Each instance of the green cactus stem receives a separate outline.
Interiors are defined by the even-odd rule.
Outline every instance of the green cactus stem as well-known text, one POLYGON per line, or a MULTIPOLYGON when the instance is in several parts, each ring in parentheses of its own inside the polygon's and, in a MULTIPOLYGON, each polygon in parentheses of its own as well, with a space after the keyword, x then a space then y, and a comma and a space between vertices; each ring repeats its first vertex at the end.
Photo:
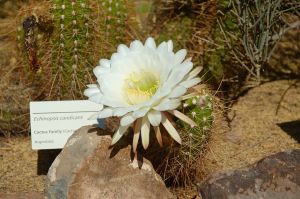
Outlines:
POLYGON ((51 9, 55 30, 50 42, 51 47, 50 58, 52 63, 51 69, 52 79, 51 92, 60 99, 73 99, 82 97, 82 91, 88 81, 88 77, 92 67, 92 61, 89 55, 91 50, 93 50, 93 46, 90 35, 92 31, 90 27, 92 22, 89 17, 91 10, 87 1, 86 0, 74 1, 68 1, 54 0, 52 9, 51 9))
POLYGON ((93 81, 91 73, 100 58, 105 58, 113 52, 119 43, 127 43, 131 18, 131 2, 124 0, 119 1, 113 0, 102 1, 80 0, 75 1, 51 0, 48 6, 41 12, 35 12, 33 8, 31 13, 24 13, 25 17, 22 17, 23 23, 23 28, 18 28, 18 38, 20 50, 26 63, 22 62, 24 66, 24 73, 26 84, 34 84, 44 98, 49 99, 80 99, 84 98, 82 93, 86 86, 93 81))
POLYGON ((214 97, 204 88, 197 96, 189 99, 184 102, 181 111, 192 119, 196 122, 197 126, 191 126, 181 121, 180 120, 176 121, 177 129, 180 129, 180 135, 182 139, 182 144, 178 145, 175 143, 168 148, 169 152, 164 161, 158 169, 159 172, 165 180, 167 184, 187 186, 192 184, 195 180, 197 163, 199 160, 201 152, 205 145, 206 140, 209 135, 213 121, 214 107, 214 97))

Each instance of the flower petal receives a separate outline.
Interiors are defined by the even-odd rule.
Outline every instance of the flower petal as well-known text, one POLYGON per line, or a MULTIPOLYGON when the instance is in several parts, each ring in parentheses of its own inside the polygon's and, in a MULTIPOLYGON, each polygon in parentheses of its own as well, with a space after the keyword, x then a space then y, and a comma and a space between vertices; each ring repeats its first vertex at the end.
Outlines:
POLYGON ((142 118, 138 119, 135 123, 134 128, 133 145, 132 143, 133 151, 135 153, 136 153, 136 149, 137 149, 138 142, 140 135, 141 128, 142 124, 142 118))
POLYGON ((169 52, 173 52, 173 44, 172 40, 170 40, 167 42, 168 50, 169 52))
POLYGON ((162 123, 165 128, 169 134, 174 140, 180 144, 182 143, 180 142, 182 142, 180 137, 177 131, 171 123, 166 117, 167 116, 162 115, 162 123))
POLYGON ((195 77, 201 72, 203 68, 201 67, 197 67, 189 73, 187 77, 187 79, 191 79, 195 77))
POLYGON ((93 85, 88 85, 88 87, 89 88, 85 89, 84 94, 85 96, 89 97, 95 94, 100 93, 100 89, 99 88, 96 84, 91 84, 93 85))
POLYGON ((98 113, 98 117, 99 119, 104 118, 111 117, 113 114, 113 109, 111 108, 105 108, 98 113))
POLYGON ((163 146, 162 135, 161 137, 160 127, 159 126, 155 126, 154 129, 156 136, 157 139, 160 146, 162 147, 163 146))
POLYGON ((120 139, 124 134, 129 127, 131 125, 126 125, 128 126, 120 126, 118 130, 117 130, 113 136, 111 145, 113 145, 119 141, 120 139))
POLYGON ((141 134, 142 140, 142 144, 145 150, 146 149, 147 149, 149 145, 150 133, 150 124, 147 118, 148 117, 143 117, 142 119, 141 134))
POLYGON ((88 84, 87 87, 90 88, 95 88, 99 86, 96 84, 88 84))
POLYGON ((136 40, 132 42, 131 41, 130 48, 131 50, 136 51, 142 50, 144 46, 143 45, 141 42, 142 41, 136 40))
POLYGON ((90 101, 100 104, 102 104, 103 95, 99 93, 94 95, 93 95, 90 97, 89 98, 90 101))
POLYGON ((113 116, 121 117, 122 116, 132 111, 131 107, 123 107, 119 108, 114 108, 113 111, 113 116))
POLYGON ((198 125, 191 119, 187 116, 180 112, 176 110, 169 110, 171 111, 167 111, 178 118, 183 121, 187 123, 192 127, 194 127, 198 125))
POLYGON ((121 54, 125 55, 129 52, 129 48, 125 45, 124 44, 120 44, 117 49, 117 52, 121 54))
POLYGON ((162 44, 161 42, 157 48, 157 50, 159 54, 164 53, 162 52, 166 50, 167 51, 168 50, 168 46, 166 42, 162 42, 162 44))
POLYGON ((184 49, 182 49, 178 51, 175 55, 175 61, 174 59, 175 64, 183 63, 181 62, 184 60, 187 53, 188 52, 184 49))
POLYGON ((181 101, 186 100, 190 98, 195 97, 200 94, 198 93, 200 92, 192 92, 194 93, 190 93, 180 97, 180 99, 183 100, 181 101))
POLYGON ((113 98, 109 96, 105 96, 105 94, 104 94, 101 100, 101 103, 107 106, 113 107, 116 108, 123 107, 127 107, 128 105, 126 103, 119 100, 113 98))
POLYGON ((126 107, 129 105, 128 104, 124 98, 123 93, 123 82, 125 77, 123 75, 119 74, 111 73, 107 73, 109 74, 102 75, 99 84, 100 84, 100 88, 104 96, 103 101, 102 103, 108 106, 117 107, 126 107))
POLYGON ((193 67, 193 64, 194 63, 185 61, 185 62, 174 67, 166 82, 165 81, 165 85, 167 85, 171 87, 175 86, 177 84, 183 80, 183 79, 189 72, 193 67))
POLYGON ((179 106, 180 106, 181 103, 179 99, 175 99, 169 100, 171 99, 166 99, 164 100, 157 106, 153 108, 154 110, 161 111, 171 110, 175 109, 179 106))
POLYGON ((194 86, 201 82, 201 78, 197 78, 199 77, 196 78, 187 80, 180 83, 180 85, 186 87, 184 88, 189 88, 194 86))
POLYGON ((102 67, 103 66, 98 66, 93 69, 93 73, 94 73, 96 77, 98 77, 103 74, 108 73, 110 72, 110 68, 102 67))
POLYGON ((156 44, 153 38, 151 37, 147 38, 147 39, 145 43, 145 47, 146 46, 154 50, 156 49, 156 44))
POLYGON ((152 126, 159 126, 160 123, 162 118, 161 116, 161 112, 159 111, 152 110, 150 111, 149 111, 147 115, 150 122, 152 126))
POLYGON ((137 118, 144 117, 147 113, 148 112, 150 107, 146 107, 146 108, 139 109, 133 112, 133 116, 137 118))
POLYGON ((158 90, 157 90, 155 95, 153 97, 155 100, 164 98, 164 97, 168 95, 172 92, 172 88, 168 85, 165 84, 163 87, 158 88, 158 90))
POLYGON ((180 86, 175 87, 168 96, 168 97, 172 98, 176 98, 180 96, 181 96, 186 93, 187 89, 183 86, 182 86, 178 85, 180 86))
POLYGON ((137 118, 133 117, 132 113, 130 113, 128 114, 123 117, 122 118, 120 121, 120 125, 123 126, 129 125, 129 124, 133 123, 136 119, 137 118))
POLYGON ((106 68, 110 68, 110 60, 106 59, 101 59, 99 62, 100 66, 102 66, 106 68))

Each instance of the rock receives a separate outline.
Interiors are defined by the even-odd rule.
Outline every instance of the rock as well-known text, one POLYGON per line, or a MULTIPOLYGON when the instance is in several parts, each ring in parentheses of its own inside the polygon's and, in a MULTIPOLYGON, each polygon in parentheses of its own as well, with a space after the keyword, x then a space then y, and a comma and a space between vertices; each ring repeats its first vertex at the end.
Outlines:
POLYGON ((300 105, 299 101, 300 97, 300 82, 292 80, 281 80, 265 83, 250 90, 238 99, 229 110, 228 117, 223 119, 219 113, 215 116, 212 132, 208 141, 207 150, 202 155, 197 167, 197 176, 199 182, 214 172, 226 169, 237 169, 252 164, 269 155, 284 151, 295 149, 300 149, 299 137, 299 129, 299 121, 300 105))
POLYGON ((87 198, 91 199, 106 198, 104 199, 116 198, 120 198, 124 199, 129 198, 175 198, 165 186, 159 175, 155 173, 151 164, 148 160, 135 161, 131 162, 131 149, 125 136, 114 148, 110 148, 111 138, 108 132, 92 126, 85 126, 76 131, 69 139, 64 148, 52 165, 48 173, 48 183, 46 191, 47 198, 52 199, 62 199, 66 198, 77 199, 87 198))
POLYGON ((220 172, 214 174, 199 185, 198 189, 199 195, 201 195, 203 199, 260 199, 258 198, 267 199, 299 199, 300 195, 300 149, 282 152, 267 157, 250 166, 240 169, 229 171, 220 172))
POLYGON ((3 199, 44 199, 44 195, 42 193, 36 192, 27 192, 25 193, 21 193, 5 194, 1 194, 0 192, 0 198, 3 199))

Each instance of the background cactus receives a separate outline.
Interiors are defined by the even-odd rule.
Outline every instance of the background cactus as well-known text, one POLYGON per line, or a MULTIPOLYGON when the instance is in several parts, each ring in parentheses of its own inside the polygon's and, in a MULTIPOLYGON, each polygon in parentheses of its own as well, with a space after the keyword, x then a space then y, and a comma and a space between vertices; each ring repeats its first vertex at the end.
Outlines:
POLYGON ((42 91, 42 96, 48 99, 79 99, 83 98, 82 91, 92 80, 91 71, 97 63, 100 58, 108 55, 109 51, 113 51, 118 43, 126 42, 129 34, 130 14, 128 14, 130 2, 125 0, 119 1, 96 1, 82 0, 74 1, 52 0, 44 12, 38 14, 33 11, 23 20, 23 28, 19 29, 19 33, 18 37, 22 46, 22 52, 25 56, 29 66, 25 71, 25 75, 30 76, 29 80, 43 86, 38 89, 42 91))
POLYGON ((96 28, 98 29, 101 35, 102 41, 102 50, 101 55, 109 56, 115 50, 116 46, 125 41, 129 40, 131 35, 129 27, 133 27, 135 25, 134 18, 134 11, 133 13, 134 7, 132 1, 126 0, 101 0, 97 2, 99 2, 100 8, 99 13, 102 15, 100 16, 101 20, 97 20, 98 23, 96 28))
POLYGON ((82 91, 87 83, 89 82, 89 73, 93 65, 93 57, 89 53, 93 50, 92 37, 90 36, 93 32, 91 25, 90 14, 91 10, 87 1, 86 0, 76 1, 64 1, 54 0, 51 12, 53 19, 53 23, 55 28, 51 39, 50 40, 51 50, 49 54, 52 61, 51 66, 52 82, 51 89, 49 95, 53 95, 60 99, 74 99, 82 98, 82 91))

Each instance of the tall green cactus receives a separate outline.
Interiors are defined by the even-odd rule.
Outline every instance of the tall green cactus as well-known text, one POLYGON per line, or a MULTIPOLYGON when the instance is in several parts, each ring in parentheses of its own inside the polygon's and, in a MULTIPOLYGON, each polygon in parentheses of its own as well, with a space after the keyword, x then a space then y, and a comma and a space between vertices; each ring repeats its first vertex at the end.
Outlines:
POLYGON ((91 34, 93 33, 91 26, 92 22, 90 17, 91 9, 89 6, 88 1, 84 0, 76 1, 69 1, 53 0, 53 6, 51 10, 55 29, 52 37, 50 43, 52 45, 51 52, 51 56, 52 66, 51 66, 53 78, 52 85, 58 83, 59 86, 55 87, 55 95, 62 99, 71 98, 76 98, 81 97, 81 92, 84 88, 87 82, 89 82, 88 76, 93 64, 92 56, 90 56, 91 49, 93 51, 93 46, 91 34))
POLYGON ((22 45, 22 50, 28 63, 27 69, 25 73, 30 81, 35 82, 39 85, 44 86, 44 95, 49 99, 78 99, 83 98, 82 92, 87 84, 92 81, 90 73, 100 58, 108 56, 115 49, 117 44, 121 42, 126 42, 130 23, 131 2, 124 0, 119 1, 113 0, 102 1, 82 0, 73 1, 61 0, 51 0, 49 5, 45 13, 29 13, 23 22, 23 28, 19 32, 18 38, 22 45))
POLYGON ((132 10, 133 5, 131 5, 130 1, 126 0, 102 0, 100 4, 100 8, 101 18, 105 20, 101 20, 97 22, 99 22, 99 30, 101 33, 105 41, 110 41, 110 46, 115 46, 123 42, 124 42, 124 38, 128 37, 126 31, 128 31, 128 24, 129 24, 132 17, 131 15, 133 8, 132 10))

